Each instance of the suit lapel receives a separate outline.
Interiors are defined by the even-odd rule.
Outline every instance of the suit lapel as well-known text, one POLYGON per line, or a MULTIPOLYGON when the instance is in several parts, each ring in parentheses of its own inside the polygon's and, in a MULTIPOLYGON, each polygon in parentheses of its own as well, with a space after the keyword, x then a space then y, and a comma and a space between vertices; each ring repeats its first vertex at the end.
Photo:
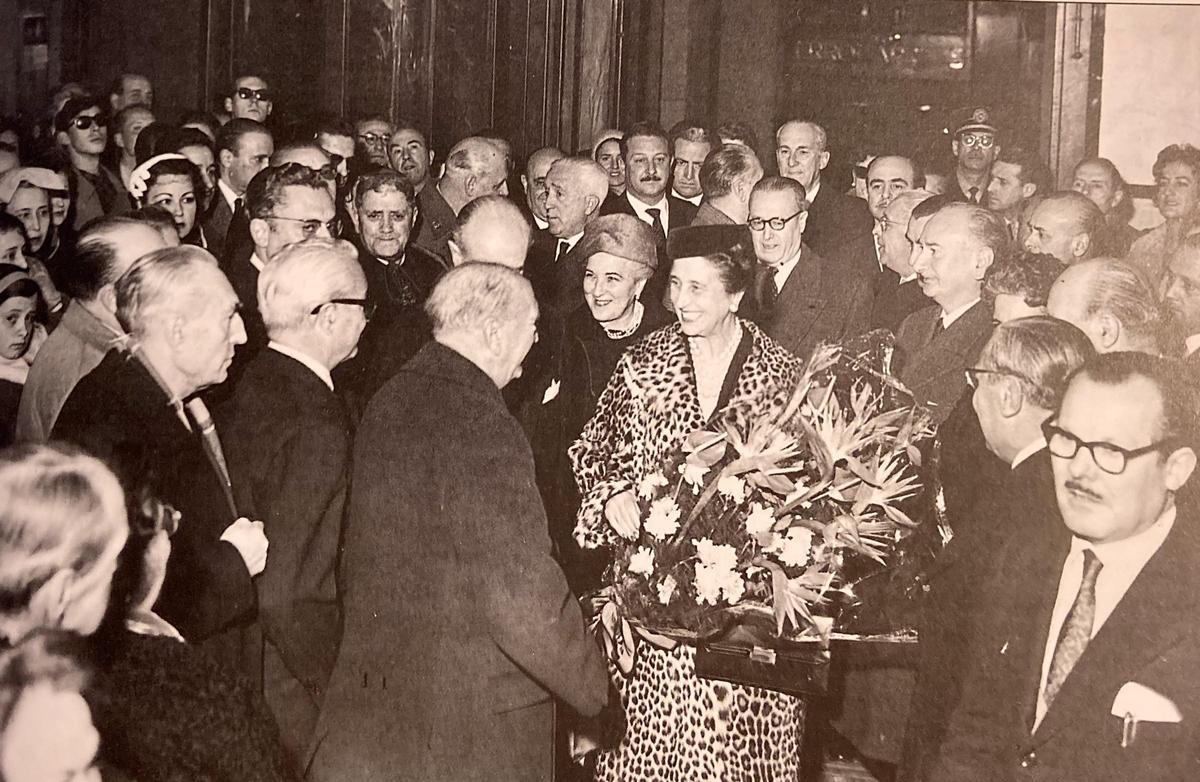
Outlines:
POLYGON ((780 292, 775 305, 774 319, 786 323, 785 330, 793 342, 803 341, 828 305, 823 289, 822 260, 805 244, 801 251, 800 260, 780 292))
POLYGON ((1097 708, 1108 709, 1120 686, 1136 677, 1139 671, 1192 630, 1190 622, 1171 621, 1171 617, 1191 617, 1197 612, 1196 596, 1200 590, 1195 565, 1200 553, 1196 532, 1191 529, 1195 519, 1179 517, 1161 548, 1149 561, 1085 651, 1063 685, 1031 740, 1035 747, 1073 721, 1078 714, 1097 708))

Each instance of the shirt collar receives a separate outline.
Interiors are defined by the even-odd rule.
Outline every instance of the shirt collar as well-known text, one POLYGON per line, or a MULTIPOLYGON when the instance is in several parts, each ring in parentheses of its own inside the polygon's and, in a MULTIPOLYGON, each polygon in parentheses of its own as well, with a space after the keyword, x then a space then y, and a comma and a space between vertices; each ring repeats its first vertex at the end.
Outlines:
POLYGON ((694 205, 699 206, 703 197, 703 193, 697 195, 693 197, 687 197, 680 194, 672 188, 671 195, 681 200, 686 201, 694 205))
POLYGON ((535 213, 530 212, 534 222, 537 230, 547 230, 549 222, 540 217, 535 213))
POLYGON ((1185 341, 1185 356, 1189 356, 1200 348, 1200 334, 1193 334, 1195 335, 1188 336, 1185 341))
POLYGON ((801 258, 803 248, 801 248, 794 257, 775 268, 774 273, 776 288, 781 291, 784 285, 799 262, 801 258))
POLYGON ((258 272, 262 272, 265 266, 264 262, 260 258, 255 250, 251 255, 249 259, 251 264, 258 272))
POLYGON ((943 310, 941 318, 943 329, 947 329, 957 320, 976 304, 980 301, 980 296, 950 312, 946 312, 943 310))
POLYGON ((806 193, 807 200, 810 205, 814 201, 821 189, 821 183, 819 179, 806 193))
POLYGON ((322 380, 325 385, 332 391, 334 387, 332 378, 329 369, 314 358, 297 349, 272 340, 268 344, 268 348, 293 359, 307 367, 322 380))
POLYGON ((1047 443, 1043 436, 1039 434, 1036 438, 1019 451, 1013 458, 1010 468, 1014 470, 1023 462, 1047 446, 1047 443))
POLYGON ((234 209, 238 196, 226 182, 222 179, 218 179, 218 188, 225 200, 231 211, 234 209))
POLYGON ((901 284, 917 280, 918 276, 916 272, 909 273, 911 274, 900 277, 899 282, 901 284))
POLYGON ((656 204, 646 204, 627 191, 625 195, 626 199, 630 204, 639 218, 648 223, 652 222, 651 217, 647 214, 647 210, 652 208, 660 210, 659 220, 665 225, 668 221, 668 200, 665 194, 656 204))
POLYGON ((563 238, 558 241, 567 241, 567 251, 568 253, 573 250, 582 237, 584 232, 581 231, 572 236, 563 238))
POLYGON ((1105 568, 1129 569, 1135 572, 1139 571, 1158 550, 1173 527, 1176 517, 1176 506, 1172 503, 1150 527, 1130 537, 1116 541, 1096 544, 1078 537, 1072 537, 1070 554, 1074 556, 1085 549, 1092 549, 1105 568))

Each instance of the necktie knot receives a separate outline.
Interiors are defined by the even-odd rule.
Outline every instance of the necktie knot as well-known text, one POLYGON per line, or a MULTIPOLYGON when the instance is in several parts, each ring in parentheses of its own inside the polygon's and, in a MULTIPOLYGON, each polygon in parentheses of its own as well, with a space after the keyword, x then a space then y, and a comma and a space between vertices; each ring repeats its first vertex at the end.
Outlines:
POLYGON ((971 202, 978 204, 979 202, 979 197, 980 189, 977 187, 970 187, 968 192, 968 196, 971 202))
POLYGON ((562 259, 569 251, 570 247, 569 243, 566 239, 562 239, 558 242, 555 260, 557 261, 562 259))

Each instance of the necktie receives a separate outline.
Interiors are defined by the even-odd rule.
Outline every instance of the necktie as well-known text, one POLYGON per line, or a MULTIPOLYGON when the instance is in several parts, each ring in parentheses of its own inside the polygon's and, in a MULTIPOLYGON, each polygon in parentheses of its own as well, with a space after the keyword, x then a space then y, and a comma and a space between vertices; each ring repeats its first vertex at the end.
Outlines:
POLYGON ((1052 659, 1043 695, 1046 706, 1050 705, 1073 668, 1084 652, 1090 640, 1095 616, 1095 590, 1098 577, 1103 565, 1091 549, 1085 549, 1083 576, 1079 591, 1064 621, 1052 659))
POLYGON ((234 205, 233 214, 238 215, 243 213, 244 209, 244 199, 240 197, 235 199, 234 205))
POLYGON ((768 267, 764 273, 764 278, 760 285, 762 309, 766 314, 770 314, 773 310, 780 291, 776 281, 775 273, 774 269, 768 267))
POLYGON ((978 187, 970 187, 968 193, 968 197, 971 203, 979 204, 979 198, 978 198, 980 190, 978 187))
POLYGON ((939 316, 935 322, 932 333, 931 341, 937 338, 945 329, 943 317, 939 316))
POLYGON ((566 239, 562 239, 558 242, 555 260, 556 262, 562 259, 569 251, 569 243, 566 239))
POLYGON ((657 208, 650 208, 645 211, 651 218, 651 225, 658 237, 665 240, 666 236, 663 224, 661 220, 661 210, 657 208))
POLYGON ((199 397, 194 397, 184 405, 195 425, 194 430, 199 433, 206 455, 221 480, 222 488, 230 510, 235 518, 238 514, 232 491, 230 475, 221 444, 215 429, 215 425, 205 404, 199 397))

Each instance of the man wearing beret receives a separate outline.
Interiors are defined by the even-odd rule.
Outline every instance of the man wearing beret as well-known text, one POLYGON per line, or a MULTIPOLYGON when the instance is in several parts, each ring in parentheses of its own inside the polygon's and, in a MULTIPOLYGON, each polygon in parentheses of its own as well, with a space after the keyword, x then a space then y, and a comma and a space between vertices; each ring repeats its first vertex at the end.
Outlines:
POLYGON ((73 228, 77 231, 90 220, 105 214, 118 214, 130 211, 130 204, 119 177, 103 166, 100 161, 108 141, 108 118, 98 101, 89 97, 69 99, 55 116, 56 141, 68 154, 70 164, 67 170, 75 212, 73 228))

